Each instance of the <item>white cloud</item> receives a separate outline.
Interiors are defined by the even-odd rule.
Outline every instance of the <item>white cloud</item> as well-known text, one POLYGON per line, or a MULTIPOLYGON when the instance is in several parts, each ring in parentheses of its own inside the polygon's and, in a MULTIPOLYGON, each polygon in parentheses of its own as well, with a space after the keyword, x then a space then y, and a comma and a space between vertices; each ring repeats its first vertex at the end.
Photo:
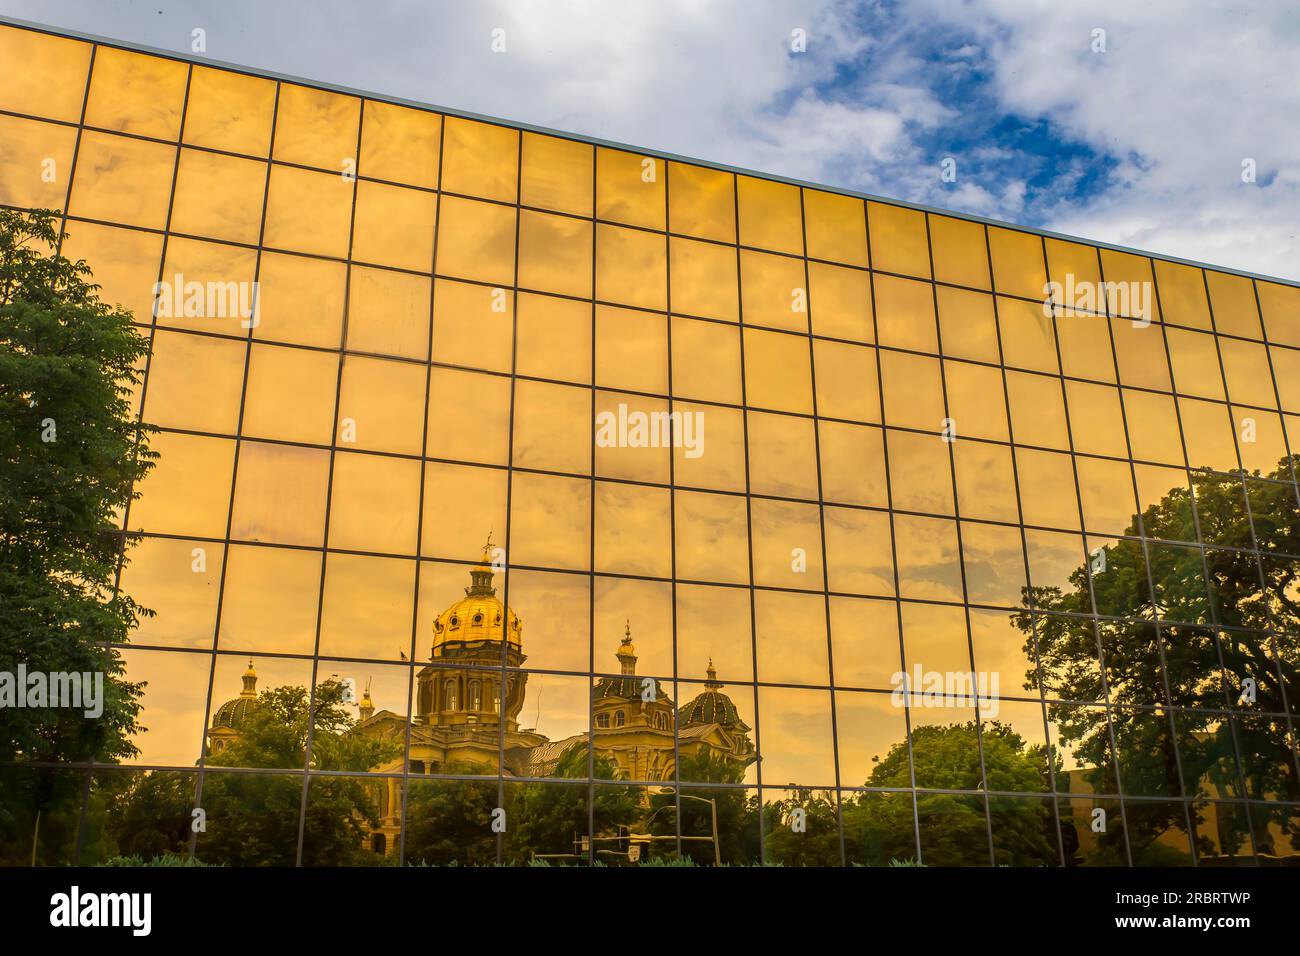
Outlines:
MULTIPOLYGON (((1300 60, 1300 21, 1286 0, 1238 6, 1170 2, 1065 4, 1048 0, 970 0, 960 12, 989 51, 994 85, 1001 104, 1012 113, 1049 119, 1062 137, 1078 140, 1120 161, 1110 185, 1081 204, 1067 200, 1037 211, 1049 229, 1280 276, 1299 278, 1300 158, 1300 89, 1290 65, 1300 60), (1276 173, 1269 186, 1241 182, 1242 160, 1255 158, 1261 181, 1276 173), (1092 30, 1105 29, 1107 52, 1091 51, 1092 30)), ((917 17, 952 17, 951 4, 926 0, 917 17)))
POLYGON ((1060 3, 1056 0, 920 0, 896 7, 828 0, 719 0, 622 4, 584 0, 461 3, 396 0, 387 3, 319 2, 309 7, 242 0, 214 4, 165 0, 143 5, 74 0, 54 6, 29 0, 0 0, 5 13, 185 52, 193 26, 207 29, 209 57, 687 155, 1053 228, 1081 236, 1290 277, 1300 277, 1300 123, 1300 90, 1291 67, 1300 60, 1300 22, 1284 0, 1235 7, 1159 2, 1060 3), (1043 185, 1042 159, 990 134, 959 159, 959 173, 991 171, 945 186, 930 148, 958 120, 986 113, 991 124, 1008 114, 1108 157, 1115 164, 1080 203, 1073 194, 1085 167, 1068 161, 1043 185), (1241 161, 1255 158, 1263 186, 1240 183, 1241 161), (791 53, 791 30, 807 31, 808 52, 791 53), (1106 29, 1107 53, 1091 52, 1092 30, 1106 29), (495 27, 506 30, 507 53, 490 51, 495 27))

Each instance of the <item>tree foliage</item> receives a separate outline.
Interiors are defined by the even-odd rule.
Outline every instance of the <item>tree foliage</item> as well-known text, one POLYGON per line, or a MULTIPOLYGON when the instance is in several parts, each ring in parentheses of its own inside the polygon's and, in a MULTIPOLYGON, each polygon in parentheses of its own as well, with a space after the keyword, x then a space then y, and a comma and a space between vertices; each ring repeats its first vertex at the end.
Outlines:
POLYGON ((86 719, 81 711, 65 708, 17 709, 0 724, 0 760, 119 760, 137 752, 129 740, 137 729, 140 686, 126 681, 121 656, 101 645, 126 642, 144 609, 113 587, 122 545, 119 517, 155 458, 148 448, 149 429, 135 421, 130 401, 149 342, 133 328, 131 313, 100 302, 87 265, 55 254, 58 215, 50 211, 22 212, 0 209, 0 670, 13 672, 21 662, 32 672, 105 672, 105 709, 99 719, 86 719))
MULTIPOLYGON (((984 720, 977 733, 975 722, 913 726, 910 756, 906 740, 894 744, 875 767, 864 785, 881 788, 910 788, 913 769, 926 788, 971 791, 988 790, 1036 793, 1049 791, 1047 755, 1042 744, 1030 744, 1010 726, 995 720, 984 720)), ((983 796, 936 793, 919 795, 917 809, 926 866, 957 865, 988 860, 989 833, 983 796)), ((1054 817, 1048 801, 1029 797, 991 799, 994 862, 1007 865, 1052 865, 1059 862, 1054 817)), ((916 858, 916 836, 912 826, 910 802, 865 793, 843 806, 846 843, 861 855, 880 863, 911 860, 916 858)))
MULTIPOLYGON (((1132 519, 1125 535, 1147 537, 1145 544, 1128 536, 1106 546, 1097 568, 1077 567, 1064 586, 1026 589, 1024 610, 1016 617, 1031 660, 1036 640, 1038 668, 1027 675, 1026 686, 1041 690, 1049 701, 1110 702, 1110 710, 1070 703, 1048 703, 1048 715, 1076 765, 1057 781, 1061 791, 1133 794, 1170 800, 1126 803, 1126 824, 1099 836, 1103 849, 1121 859, 1125 829, 1134 860, 1163 859, 1175 852, 1165 835, 1189 829, 1179 797, 1245 797, 1300 801, 1291 735, 1282 714, 1300 698, 1300 561, 1300 512, 1293 483, 1293 460, 1284 458, 1270 474, 1194 472, 1193 488, 1176 488, 1132 519), (1198 525, 1205 550, 1192 546, 1198 525), (1094 631, 1093 612, 1103 616, 1094 631)), ((1233 853, 1250 843, 1245 816, 1221 816, 1213 839, 1202 832, 1199 809, 1191 822, 1202 854, 1233 853)), ((1300 848, 1300 832, 1285 805, 1256 805, 1257 839, 1266 853, 1279 836, 1293 849, 1300 848)))

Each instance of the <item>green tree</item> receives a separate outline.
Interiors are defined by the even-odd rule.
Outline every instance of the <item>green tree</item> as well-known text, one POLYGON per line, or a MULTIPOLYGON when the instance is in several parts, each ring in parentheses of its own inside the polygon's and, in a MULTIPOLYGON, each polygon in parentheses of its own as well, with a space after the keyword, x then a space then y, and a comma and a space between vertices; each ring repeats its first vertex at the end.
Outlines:
MULTIPOLYGON (((927 788, 972 791, 986 789, 1034 793, 1048 791, 1045 747, 1028 744, 1013 728, 995 720, 985 720, 977 733, 975 721, 945 725, 924 725, 913 728, 910 761, 906 740, 893 745, 871 772, 866 787, 906 788, 911 786, 911 766, 927 788), (976 734, 982 735, 983 769, 980 761, 981 744, 976 734)), ((917 797, 925 865, 952 865, 988 857, 988 832, 983 799, 962 794, 924 794, 917 797)), ((993 829, 995 862, 1005 865, 1051 865, 1059 861, 1051 804, 1036 798, 996 800, 993 829)), ((895 800, 875 800, 866 795, 843 806, 846 841, 866 849, 872 858, 884 861, 908 861, 916 858, 915 836, 910 825, 910 807, 895 800)))
MULTIPOLYGON (((535 854, 575 853, 575 837, 589 833, 588 786, 557 783, 528 782, 507 785, 510 802, 506 817, 510 822, 506 850, 509 860, 526 863, 535 854)), ((643 816, 643 788, 629 784, 594 784, 591 809, 599 835, 614 835, 643 816)), ((589 747, 579 740, 563 751, 550 777, 587 780, 589 747)), ((615 780, 622 776, 612 758, 597 753, 592 760, 592 776, 597 779, 615 780)))
POLYGON ((101 773, 95 778, 87 811, 87 830, 82 863, 97 862, 116 856, 149 859, 167 855, 188 856, 191 833, 191 810, 194 806, 195 774, 163 771, 101 773))
POLYGON ((305 687, 286 685, 262 692, 240 726, 238 735, 225 747, 206 756, 206 766, 301 768, 306 762, 308 732, 311 727, 311 766, 314 770, 365 772, 400 754, 402 744, 350 732, 358 722, 345 701, 346 687, 338 680, 328 679, 317 684, 314 702, 305 687))
MULTIPOLYGON (((1292 635, 1300 633, 1300 565, 1292 555, 1300 554, 1300 512, 1292 479, 1295 459, 1283 458, 1269 474, 1194 472, 1192 489, 1175 488, 1132 520, 1124 534, 1150 538, 1146 545, 1127 536, 1105 547, 1097 566, 1075 568, 1064 586, 1026 588, 1025 609, 1016 620, 1032 653, 1035 632, 1039 667, 1027 675, 1026 686, 1041 690, 1049 700, 1100 701, 1109 696, 1110 712, 1094 707, 1048 704, 1048 715, 1078 764, 1058 780, 1058 789, 1117 793, 1169 797, 1166 801, 1130 801, 1126 806, 1126 828, 1114 827, 1097 839, 1104 851, 1121 858, 1126 836, 1135 861, 1164 860, 1174 853, 1166 834, 1179 830, 1185 847, 1187 823, 1179 797, 1238 796, 1300 801, 1290 736, 1282 714, 1300 698, 1300 645, 1292 635), (1198 524, 1206 550, 1165 542, 1194 541, 1198 524), (1091 623, 1094 606, 1097 614, 1126 618, 1091 623)), ((1257 838, 1269 843, 1277 830, 1293 850, 1300 848, 1300 831, 1284 805, 1256 805, 1257 838)), ((1221 819, 1216 840, 1197 832, 1199 850, 1211 854, 1250 849, 1246 817, 1221 819)))
MULTIPOLYGON (((705 748, 694 754, 681 753, 678 765, 678 778, 683 781, 680 811, 680 834, 689 837, 711 837, 713 833, 713 806, 703 801, 711 801, 716 806, 719 853, 724 864, 755 863, 759 857, 759 811, 757 797, 738 786, 710 787, 706 784, 740 784, 744 780, 746 765, 705 748)), ((669 788, 651 796, 651 832, 658 835, 677 834, 677 811, 666 807, 676 807, 676 794, 669 788)), ((712 841, 688 840, 682 842, 682 854, 699 865, 713 865, 715 857, 712 841)))
MULTIPOLYGON (((500 804, 497 780, 425 780, 411 779, 407 796, 405 841, 407 862, 411 864, 489 866, 496 864, 497 838, 491 829, 492 813, 500 804)), ((446 774, 473 775, 483 773, 483 767, 474 764, 452 762, 441 769, 446 774)))
POLYGON ((130 401, 149 342, 131 326, 132 314, 100 302, 87 265, 51 253, 57 242, 57 214, 47 210, 26 213, 0 209, 0 671, 14 672, 21 663, 30 671, 105 673, 103 715, 89 720, 78 710, 57 707, 12 709, 0 725, 0 761, 120 760, 137 752, 130 739, 138 729, 140 685, 126 681, 121 656, 103 645, 126 642, 141 615, 149 613, 113 586, 123 547, 119 516, 156 457, 148 448, 149 429, 135 422, 130 401))
MULTIPOLYGON (((284 865, 294 863, 303 780, 299 775, 220 773, 219 767, 302 768, 307 761, 308 731, 311 727, 311 768, 317 770, 363 773, 401 754, 401 744, 351 732, 357 722, 345 702, 346 689, 341 682, 331 679, 318 683, 314 701, 303 686, 280 686, 260 693, 231 743, 207 757, 200 805, 206 812, 207 832, 200 835, 195 856, 202 861, 241 865, 284 865)), ((308 865, 355 865, 374 861, 365 844, 370 829, 378 824, 380 785, 359 777, 318 775, 310 780, 303 840, 303 862, 308 865)))
POLYGON ((797 789, 784 799, 764 802, 763 819, 765 831, 764 846, 767 862, 790 866, 838 866, 840 862, 839 822, 833 792, 797 789))

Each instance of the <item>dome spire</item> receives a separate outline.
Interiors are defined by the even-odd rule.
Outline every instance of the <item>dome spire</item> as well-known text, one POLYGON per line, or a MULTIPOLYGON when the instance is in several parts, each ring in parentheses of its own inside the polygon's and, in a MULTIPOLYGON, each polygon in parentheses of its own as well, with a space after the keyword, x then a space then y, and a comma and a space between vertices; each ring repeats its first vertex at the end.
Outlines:
POLYGON ((360 716, 362 720, 368 720, 373 714, 375 709, 371 695, 371 678, 368 677, 366 683, 363 695, 359 705, 360 716))
POLYGON ((706 670, 707 680, 704 687, 715 690, 724 687, 717 679, 716 670, 710 655, 707 669, 706 670))
POLYGON ((625 624, 625 632, 616 655, 621 664, 621 674, 626 675, 634 675, 637 658, 635 648, 632 642, 629 617, 625 624))
POLYGON ((253 660, 250 658, 247 669, 243 675, 242 679, 243 683, 243 687, 240 697, 250 699, 256 698, 256 692, 257 676, 254 666, 253 660))
POLYGON ((493 585, 494 570, 493 566, 494 547, 492 541, 492 532, 490 529, 483 548, 480 563, 471 570, 471 586, 465 590, 466 596, 474 596, 495 595, 495 589, 493 585))

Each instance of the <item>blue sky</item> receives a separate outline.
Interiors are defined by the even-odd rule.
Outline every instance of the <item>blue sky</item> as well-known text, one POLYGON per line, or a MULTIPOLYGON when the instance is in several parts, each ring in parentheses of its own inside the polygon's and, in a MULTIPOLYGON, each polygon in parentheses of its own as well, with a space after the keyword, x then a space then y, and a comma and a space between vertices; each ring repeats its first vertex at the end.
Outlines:
POLYGON ((0 13, 187 53, 193 28, 206 30, 208 57, 922 203, 1267 274, 1300 279, 1300 73, 1300 8, 1283 0, 1237 5, 1164 0, 1077 3, 1064 0, 911 0, 904 2, 723 0, 442 2, 438 0, 319 0, 309 3, 250 0, 0 0, 0 13), (941 181, 941 163, 956 160, 956 182, 941 181), (806 52, 790 49, 796 29, 807 35, 806 52), (492 51, 493 30, 504 30, 506 51, 492 51), (1242 182, 1243 162, 1255 164, 1255 182, 1242 182))

